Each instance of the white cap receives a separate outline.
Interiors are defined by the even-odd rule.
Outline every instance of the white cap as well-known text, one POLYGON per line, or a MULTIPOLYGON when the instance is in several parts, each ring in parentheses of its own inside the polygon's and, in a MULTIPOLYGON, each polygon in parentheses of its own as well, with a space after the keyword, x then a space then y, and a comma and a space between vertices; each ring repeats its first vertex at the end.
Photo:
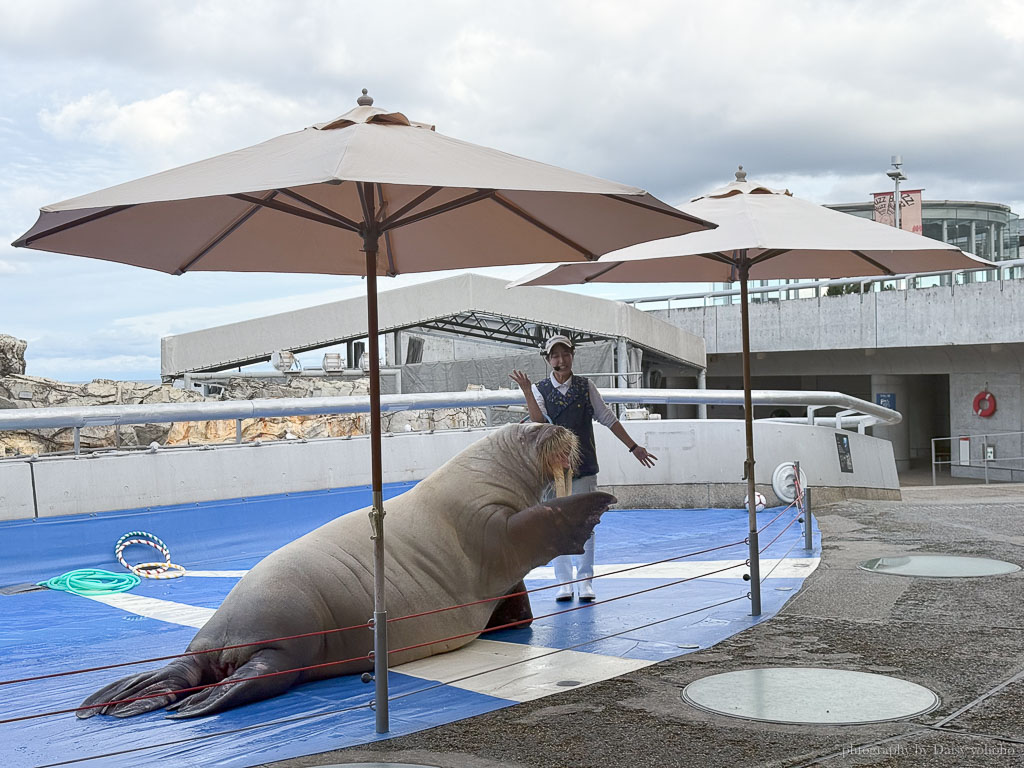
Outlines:
POLYGON ((574 345, 569 338, 563 335, 556 335, 547 339, 543 347, 543 354, 546 358, 550 354, 554 346, 558 344, 561 344, 565 346, 572 352, 574 352, 574 345))

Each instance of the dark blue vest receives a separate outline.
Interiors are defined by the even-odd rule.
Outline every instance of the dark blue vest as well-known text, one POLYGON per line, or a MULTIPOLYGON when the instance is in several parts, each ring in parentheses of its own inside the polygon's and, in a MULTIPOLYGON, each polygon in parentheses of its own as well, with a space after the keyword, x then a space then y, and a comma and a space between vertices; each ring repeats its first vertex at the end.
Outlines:
POLYGON ((574 475, 574 479, 597 474, 599 470, 596 452, 593 424, 594 411, 589 396, 589 383, 586 378, 574 375, 565 395, 561 394, 552 384, 549 377, 537 383, 537 387, 544 399, 547 414, 552 423, 570 429, 577 437, 580 444, 581 462, 574 475))

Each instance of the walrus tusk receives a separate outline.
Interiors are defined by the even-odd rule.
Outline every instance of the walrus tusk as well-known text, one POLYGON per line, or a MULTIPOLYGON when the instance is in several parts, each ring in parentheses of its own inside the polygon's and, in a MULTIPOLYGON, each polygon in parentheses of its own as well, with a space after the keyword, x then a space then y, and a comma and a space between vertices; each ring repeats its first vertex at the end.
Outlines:
POLYGON ((571 478, 570 471, 561 467, 553 467, 555 494, 556 498, 568 497, 571 493, 571 478))

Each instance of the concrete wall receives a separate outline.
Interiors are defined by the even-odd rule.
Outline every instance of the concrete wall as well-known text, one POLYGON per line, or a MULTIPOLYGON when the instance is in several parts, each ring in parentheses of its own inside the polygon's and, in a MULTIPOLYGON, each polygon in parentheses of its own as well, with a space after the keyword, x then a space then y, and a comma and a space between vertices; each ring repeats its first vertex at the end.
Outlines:
MULTIPOLYGON (((791 382, 784 388, 834 390, 873 400, 878 393, 896 394, 896 408, 905 417, 900 425, 874 428, 872 434, 892 441, 898 470, 930 466, 932 437, 1024 431, 1024 280, 1007 281, 755 303, 750 306, 753 385, 755 389, 779 388, 783 378, 791 382), (977 417, 971 410, 973 397, 987 386, 997 397, 998 412, 988 420, 977 417), (870 381, 870 394, 861 392, 865 380, 870 381)), ((738 304, 711 307, 660 310, 655 313, 674 325, 705 336, 708 352, 708 384, 713 387, 739 387, 741 368, 738 304)), ((992 438, 997 458, 990 466, 992 479, 1024 481, 1024 460, 999 461, 1024 455, 1024 446, 1019 435, 992 438)), ((953 467, 954 476, 984 477, 984 470, 953 467)), ((973 462, 980 463, 983 455, 982 439, 972 441, 973 462)))
MULTIPOLYGON (((877 292, 750 304, 751 351, 828 350, 1018 343, 1024 341, 1024 280, 1001 281, 966 285, 877 292)), ((739 304, 655 311, 651 313, 683 329, 704 337, 709 355, 739 353, 741 349, 739 304)))
MULTIPOLYGON (((982 465, 985 443, 994 447, 996 460, 989 463, 989 479, 1018 482, 1024 482, 1024 441, 1020 433, 1024 431, 1024 377, 1020 373, 979 371, 972 373, 950 374, 950 436, 989 435, 985 437, 975 437, 970 442, 972 464, 982 465), (978 393, 986 389, 996 397, 997 410, 991 417, 981 418, 973 412, 973 400, 978 393), (1004 435, 992 433, 1017 433, 1004 435)), ((953 476, 981 478, 985 475, 984 469, 952 466, 953 476)), ((955 462, 959 456, 958 442, 953 440, 952 457, 955 462)))
POLYGON ((0 521, 35 517, 35 505, 31 467, 28 462, 4 461, 0 463, 0 521))
MULTIPOLYGON (((370 483, 369 446, 367 438, 226 445, 215 449, 178 449, 74 457, 56 457, 0 462, 3 503, 1 519, 59 516, 364 485, 370 483)), ((660 458, 654 469, 644 469, 608 430, 596 428, 602 485, 618 494, 623 505, 669 507, 740 506, 746 489, 741 479, 745 452, 742 421, 630 421, 625 424, 631 436, 660 458)), ((880 493, 898 496, 898 481, 889 442, 848 432, 855 473, 840 473, 834 429, 786 424, 755 423, 756 481, 771 501, 770 483, 773 471, 783 461, 800 460, 810 485, 820 488, 819 501, 842 496, 872 497, 880 493)), ((384 482, 420 480, 473 441, 482 438, 489 430, 452 430, 429 434, 411 433, 386 436, 383 441, 384 482)))

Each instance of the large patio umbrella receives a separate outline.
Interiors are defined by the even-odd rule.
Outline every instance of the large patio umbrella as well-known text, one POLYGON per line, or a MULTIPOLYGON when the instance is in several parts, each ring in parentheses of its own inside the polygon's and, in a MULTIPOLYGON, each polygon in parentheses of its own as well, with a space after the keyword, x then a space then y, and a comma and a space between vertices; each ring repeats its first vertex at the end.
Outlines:
POLYGON ((447 137, 398 113, 376 108, 364 90, 356 108, 338 118, 248 148, 204 160, 42 208, 36 224, 13 245, 125 263, 174 274, 198 271, 284 272, 367 276, 372 475, 372 536, 375 542, 375 671, 378 732, 387 732, 387 662, 376 276, 457 268, 596 259, 602 253, 649 240, 682 234, 714 226, 663 203, 640 189, 568 171, 447 137))
POLYGON ((989 262, 963 252, 958 247, 826 208, 792 196, 788 190, 779 191, 748 181, 741 165, 734 182, 698 198, 680 210, 718 223, 718 229, 645 243, 607 254, 594 263, 560 265, 543 269, 510 285, 567 285, 585 283, 712 282, 739 282, 741 291, 741 324, 746 450, 743 476, 747 484, 752 615, 760 615, 760 601, 750 369, 750 337, 748 311, 748 279, 815 278, 857 277, 992 266, 989 262))

